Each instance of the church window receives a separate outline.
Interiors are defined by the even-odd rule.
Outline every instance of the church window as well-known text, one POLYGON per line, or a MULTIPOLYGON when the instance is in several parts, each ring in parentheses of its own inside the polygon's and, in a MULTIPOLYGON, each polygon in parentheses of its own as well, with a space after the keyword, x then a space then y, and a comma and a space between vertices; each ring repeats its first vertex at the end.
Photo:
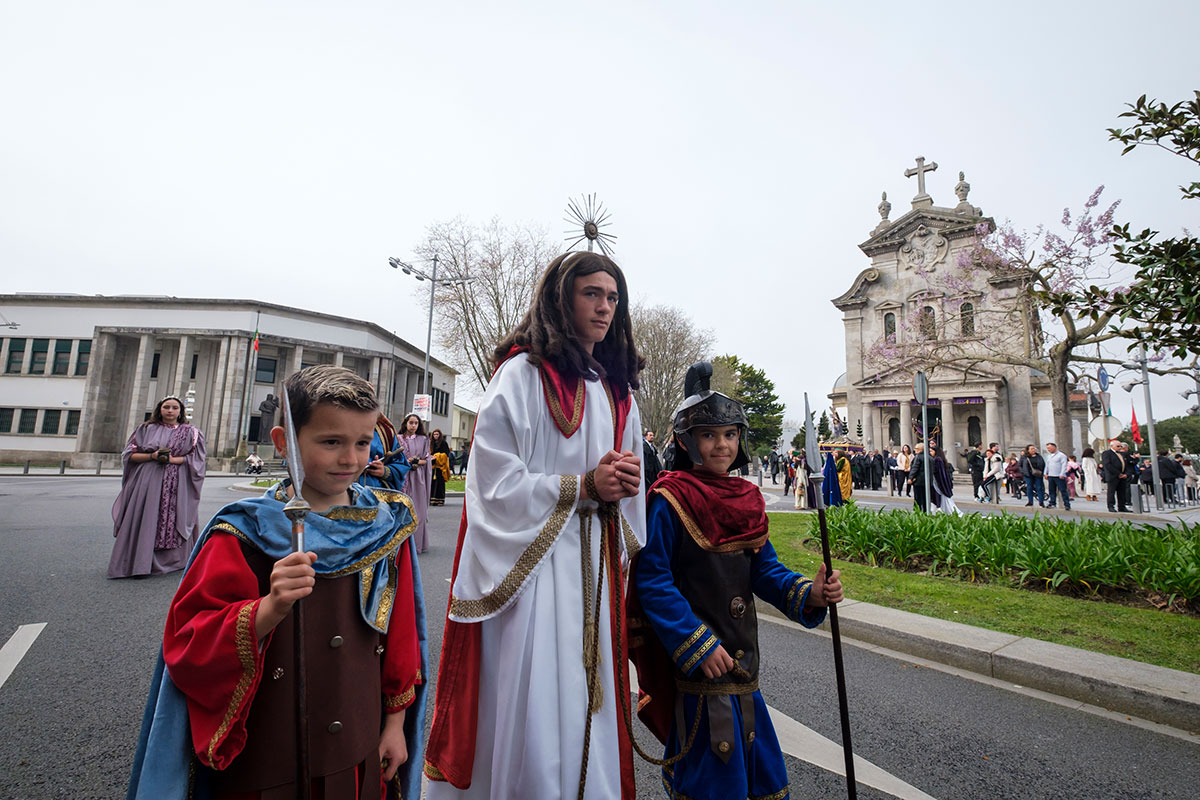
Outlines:
POLYGON ((924 306, 919 313, 918 318, 918 328, 921 338, 927 340, 936 338, 936 319, 934 309, 930 306, 924 306))
POLYGON ((964 337, 975 336, 975 311, 972 303, 964 303, 960 310, 961 332, 964 337))
POLYGON ((890 312, 884 315, 884 324, 885 340, 890 343, 894 343, 896 338, 896 321, 895 314, 890 312))

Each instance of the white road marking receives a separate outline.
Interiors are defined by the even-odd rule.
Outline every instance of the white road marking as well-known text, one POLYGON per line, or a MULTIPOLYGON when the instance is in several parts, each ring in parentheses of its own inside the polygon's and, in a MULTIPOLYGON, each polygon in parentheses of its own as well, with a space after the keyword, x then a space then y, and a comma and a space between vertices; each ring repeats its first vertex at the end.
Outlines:
POLYGON ((46 623, 21 625, 0 650, 0 688, 7 681, 21 660, 45 627, 46 623))
MULTIPOLYGON (((796 758, 841 776, 845 777, 845 757, 842 745, 827 738, 796 721, 777 709, 767 705, 783 752, 796 758)), ((932 796, 908 784, 855 754, 854 765, 856 782, 879 790, 904 800, 936 800, 932 796)))
MULTIPOLYGON (((845 763, 843 747, 798 722, 772 706, 768 705, 770 716, 783 752, 796 758, 843 777, 845 776, 845 763)), ((854 760, 856 782, 879 790, 904 800, 935 800, 937 799, 908 784, 856 754, 854 760)), ((638 687, 636 671, 631 669, 629 677, 633 702, 637 703, 638 687)))

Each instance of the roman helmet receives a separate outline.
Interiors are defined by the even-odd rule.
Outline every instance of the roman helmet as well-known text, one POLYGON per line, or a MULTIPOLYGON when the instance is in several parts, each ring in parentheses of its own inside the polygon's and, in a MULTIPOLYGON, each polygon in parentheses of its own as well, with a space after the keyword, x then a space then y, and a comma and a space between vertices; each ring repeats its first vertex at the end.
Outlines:
POLYGON ((730 467, 730 471, 738 469, 749 462, 745 439, 748 426, 748 421, 742 404, 726 395, 710 390, 710 381, 713 371, 712 362, 696 362, 689 368, 685 378, 685 398, 674 412, 672 426, 675 439, 686 452, 687 459, 681 458, 674 441, 665 455, 669 469, 690 469, 693 464, 698 465, 702 463, 698 448, 691 432, 694 428, 736 425, 740 430, 739 453, 730 467))

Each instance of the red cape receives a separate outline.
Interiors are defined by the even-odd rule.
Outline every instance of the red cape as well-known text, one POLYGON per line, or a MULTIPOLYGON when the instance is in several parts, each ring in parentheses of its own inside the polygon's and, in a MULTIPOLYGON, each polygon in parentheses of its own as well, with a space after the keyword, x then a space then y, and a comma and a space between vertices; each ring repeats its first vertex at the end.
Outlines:
MULTIPOLYGON (((481 641, 481 623, 463 623, 449 619, 447 607, 447 617, 440 660, 431 730, 425 753, 425 773, 431 780, 445 780, 462 791, 470 787, 477 737, 481 641)), ((545 401, 557 428, 569 439, 581 425, 586 394, 583 377, 566 377, 548 361, 543 360, 539 368, 545 401)), ((610 590, 610 630, 620 633, 621 652, 611 658, 617 690, 628 699, 628 643, 623 628, 625 617, 624 592, 610 590)), ((633 798, 635 794, 631 744, 623 720, 618 720, 622 798, 633 798)), ((631 402, 629 388, 607 385, 614 400, 614 449, 619 450, 631 402)), ((605 559, 610 587, 624 586, 624 579, 619 566, 618 531, 610 531, 608 552, 605 559)), ((464 506, 452 569, 451 586, 456 580, 468 522, 464 506)), ((523 349, 514 347, 505 361, 523 349)))

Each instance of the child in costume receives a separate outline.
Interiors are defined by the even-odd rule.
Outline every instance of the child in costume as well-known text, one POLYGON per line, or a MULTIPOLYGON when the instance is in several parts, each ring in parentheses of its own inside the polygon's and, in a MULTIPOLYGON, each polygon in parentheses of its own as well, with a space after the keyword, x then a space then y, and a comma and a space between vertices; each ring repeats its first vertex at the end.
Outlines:
POLYGON ((385 488, 403 491, 406 476, 411 468, 400 451, 400 441, 394 426, 384 414, 380 412, 375 426, 370 451, 370 459, 365 471, 359 480, 362 485, 371 488, 385 488), (396 453, 389 460, 387 457, 389 453, 396 453))
POLYGON ((739 402, 707 388, 712 365, 703 362, 690 368, 685 385, 686 398, 674 414, 673 471, 662 474, 650 490, 646 546, 638 555, 631 575, 631 656, 636 664, 642 693, 638 715, 665 745, 662 778, 668 797, 711 798, 788 797, 788 779, 783 756, 758 685, 759 654, 754 594, 769 602, 793 620, 812 628, 824 621, 827 605, 843 599, 838 570, 827 577, 823 564, 812 581, 780 564, 769 540, 764 500, 758 486, 728 473, 749 460, 742 442, 748 422, 739 402))
POLYGON ((291 553, 291 526, 282 509, 295 487, 284 481, 260 497, 228 504, 212 519, 197 544, 168 613, 163 648, 151 687, 127 797, 132 798, 291 798, 296 792, 293 606, 303 598, 309 769, 313 796, 329 799, 419 797, 426 649, 421 583, 411 535, 415 525, 411 501, 399 492, 355 483, 367 464, 379 406, 372 386, 347 369, 321 364, 293 374, 285 384, 299 454, 289 452, 282 427, 270 432, 276 448, 304 465, 303 495, 312 508, 304 521, 307 552, 291 553))

